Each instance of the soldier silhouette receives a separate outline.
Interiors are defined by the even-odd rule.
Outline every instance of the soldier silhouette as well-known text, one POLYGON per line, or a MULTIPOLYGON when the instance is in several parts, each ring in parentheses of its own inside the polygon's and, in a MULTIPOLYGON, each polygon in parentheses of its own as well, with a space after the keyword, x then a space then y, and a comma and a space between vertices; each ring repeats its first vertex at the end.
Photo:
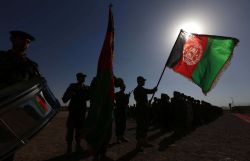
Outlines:
POLYGON ((12 48, 6 51, 0 51, 0 88, 3 88, 12 84, 24 81, 32 80, 32 79, 41 77, 41 76, 38 70, 38 64, 28 58, 26 52, 31 42, 35 40, 35 38, 29 34, 25 32, 21 31, 10 31, 10 40, 12 44, 12 48))
POLYGON ((147 89, 143 87, 145 84, 146 79, 141 76, 138 76, 137 78, 137 82, 138 84, 133 93, 136 103, 136 121, 137 125, 136 132, 136 140, 137 138, 136 150, 141 151, 143 151, 142 147, 146 147, 149 146, 149 145, 146 140, 147 132, 149 124, 149 104, 147 96, 147 94, 152 94, 157 91, 157 89, 156 87, 152 89, 147 89))
MULTIPOLYGON (((38 65, 27 57, 26 52, 31 42, 35 40, 35 38, 31 35, 25 32, 21 31, 10 31, 10 40, 12 44, 12 48, 6 51, 0 51, 0 89, 3 88, 13 85, 13 84, 25 81, 34 80, 32 79, 40 78, 41 76, 38 70, 38 65)), ((12 161, 14 158, 14 153, 7 158, 3 161, 12 161)))
POLYGON ((73 136, 75 136, 75 144, 76 142, 75 151, 77 152, 82 151, 80 133, 83 127, 83 124, 85 120, 86 110, 87 104, 87 100, 89 100, 89 87, 84 84, 86 75, 82 73, 76 73, 77 83, 73 83, 69 85, 62 98, 63 102, 65 103, 69 101, 70 100, 68 107, 69 113, 68 112, 67 125, 67 132, 66 136, 67 146, 67 153, 71 153, 72 152, 72 148, 73 136))
POLYGON ((128 108, 129 99, 130 95, 130 92, 129 94, 125 94, 125 91, 126 87, 123 80, 120 86, 120 91, 115 93, 115 108, 114 112, 115 120, 115 130, 117 138, 117 143, 127 142, 127 139, 124 138, 124 134, 126 127, 126 112, 128 108))

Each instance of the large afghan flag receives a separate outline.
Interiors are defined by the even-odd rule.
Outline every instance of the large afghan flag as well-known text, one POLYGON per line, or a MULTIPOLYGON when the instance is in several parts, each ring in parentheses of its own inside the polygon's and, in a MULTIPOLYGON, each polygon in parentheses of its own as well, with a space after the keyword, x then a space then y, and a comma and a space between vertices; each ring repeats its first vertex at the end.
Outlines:
POLYGON ((191 80, 200 87, 201 87, 204 94, 210 91, 210 90, 214 85, 220 74, 230 61, 233 53, 234 48, 239 41, 239 40, 235 38, 218 36, 212 35, 204 35, 194 34, 188 33, 182 30, 181 30, 173 48, 169 57, 167 61, 166 66, 173 69, 175 72, 179 73, 187 78, 191 80))
POLYGON ((112 131, 112 116, 114 101, 114 84, 113 67, 112 63, 113 59, 114 41, 114 27, 112 11, 110 6, 109 11, 109 15, 108 26, 105 38, 99 58, 97 71, 97 75, 93 80, 91 84, 91 98, 90 102, 91 106, 86 119, 85 128, 87 134, 86 138, 88 143, 90 147, 94 152, 98 152, 102 147, 107 145, 111 137, 112 131))

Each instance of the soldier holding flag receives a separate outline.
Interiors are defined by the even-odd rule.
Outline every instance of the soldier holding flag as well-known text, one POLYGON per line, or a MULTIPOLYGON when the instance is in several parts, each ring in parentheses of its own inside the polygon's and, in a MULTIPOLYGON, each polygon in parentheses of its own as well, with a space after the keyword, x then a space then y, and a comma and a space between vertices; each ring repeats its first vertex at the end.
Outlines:
POLYGON ((141 76, 138 76, 137 79, 138 86, 134 89, 134 96, 136 103, 136 121, 137 125, 136 132, 136 140, 137 138, 136 150, 141 151, 143 151, 142 147, 145 146, 143 147, 149 146, 149 145, 146 140, 147 133, 149 122, 149 104, 147 96, 147 94, 152 94, 156 92, 157 91, 157 87, 156 87, 152 89, 147 89, 143 87, 145 84, 146 79, 141 76))

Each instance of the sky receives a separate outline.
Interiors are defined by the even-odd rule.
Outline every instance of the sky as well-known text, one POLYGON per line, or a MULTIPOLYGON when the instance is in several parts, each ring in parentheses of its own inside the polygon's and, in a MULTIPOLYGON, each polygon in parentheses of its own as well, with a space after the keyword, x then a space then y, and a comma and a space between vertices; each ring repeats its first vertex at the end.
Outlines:
MULTIPOLYGON (((165 64, 180 30, 193 30, 189 32, 204 34, 226 36, 238 38, 240 41, 234 50, 234 54, 230 65, 220 78, 216 86, 205 97, 199 87, 182 76, 167 68, 158 87, 155 97, 160 97, 160 93, 165 93, 172 97, 174 91, 179 91, 196 99, 206 101, 214 105, 221 106, 228 106, 228 104, 233 102, 233 105, 250 105, 250 87, 249 83, 250 79, 249 65, 250 57, 249 51, 250 7, 250 0, 244 0, 163 0, 128 0, 124 1, 118 0, 62 0, 58 1, 54 0, 5 0, 0 2, 0 50, 8 50, 11 46, 9 39, 9 31, 14 30, 20 30, 25 31, 33 35, 37 40, 32 42, 27 52, 28 56, 34 61, 38 63, 40 72, 46 79, 52 91, 59 100, 70 83, 76 82, 75 75, 78 71, 86 74, 86 84, 89 85, 92 79, 96 74, 98 58, 101 50, 107 28, 108 18, 108 7, 111 2, 113 7, 115 34, 113 68, 114 74, 123 79, 127 87, 126 92, 129 92, 137 86, 136 78, 140 75, 147 79, 145 86, 147 88, 152 88, 156 85, 165 64)), ((135 103, 131 94, 130 104, 135 103)))

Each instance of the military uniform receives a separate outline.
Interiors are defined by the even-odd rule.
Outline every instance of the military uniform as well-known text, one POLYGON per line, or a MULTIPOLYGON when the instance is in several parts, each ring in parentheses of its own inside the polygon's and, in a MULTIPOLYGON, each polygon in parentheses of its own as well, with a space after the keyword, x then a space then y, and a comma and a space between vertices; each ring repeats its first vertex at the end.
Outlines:
POLYGON ((89 89, 87 86, 77 83, 72 83, 67 89, 62 98, 63 102, 65 103, 69 101, 70 99, 70 102, 68 106, 69 113, 68 114, 67 125, 67 129, 66 140, 68 144, 71 144, 73 140, 73 136, 75 131, 75 140, 77 145, 80 145, 80 131, 83 127, 83 124, 85 120, 86 108, 86 102, 89 98, 89 89))
POLYGON ((35 40, 35 38, 31 35, 25 32, 21 31, 10 31, 10 39, 12 43, 12 49, 7 51, 0 51, 0 88, 3 88, 10 85, 23 81, 31 80, 35 78, 37 78, 41 76, 38 70, 38 65, 27 57, 25 52, 28 47, 30 42, 35 40))
POLYGON ((118 91, 120 92, 115 93, 115 97, 116 107, 114 111, 115 120, 116 126, 116 135, 118 139, 118 141, 124 141, 124 140, 123 136, 126 128, 126 111, 128 107, 129 99, 129 95, 124 93, 123 91, 118 91))
POLYGON ((13 54, 11 50, 7 50, 9 51, 0 51, 0 88, 2 88, 9 85, 23 81, 25 81, 40 77, 41 76, 38 70, 38 65, 34 62, 25 56, 17 56, 13 54))
POLYGON ((147 132, 149 123, 149 105, 148 101, 147 94, 151 94, 154 93, 154 90, 150 89, 145 89, 147 88, 137 86, 134 90, 134 97, 136 101, 136 110, 135 108, 136 114, 136 119, 137 125, 136 134, 136 138, 137 140, 141 138, 145 138, 147 136, 147 132))

